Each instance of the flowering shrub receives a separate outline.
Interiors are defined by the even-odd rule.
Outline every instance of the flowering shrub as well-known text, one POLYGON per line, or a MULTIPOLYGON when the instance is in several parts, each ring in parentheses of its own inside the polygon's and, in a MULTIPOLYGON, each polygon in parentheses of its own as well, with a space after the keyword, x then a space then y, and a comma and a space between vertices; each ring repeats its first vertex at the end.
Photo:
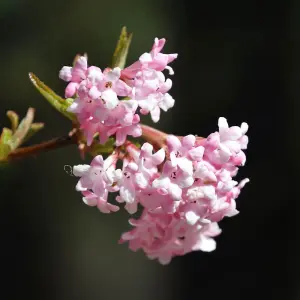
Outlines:
POLYGON ((174 106, 175 101, 169 93, 173 82, 163 74, 173 75, 174 71, 169 65, 177 58, 177 54, 162 54, 166 39, 155 39, 151 51, 140 56, 138 61, 125 68, 125 61, 131 39, 124 28, 115 52, 112 66, 103 70, 95 66, 88 66, 88 60, 86 55, 76 57, 72 66, 64 66, 59 73, 59 77, 68 83, 65 90, 65 99, 61 98, 39 80, 33 73, 29 74, 32 82, 51 104, 73 122, 73 129, 67 137, 49 141, 36 146, 18 148, 24 139, 30 135, 30 129, 42 129, 40 123, 32 123, 33 115, 27 116, 18 127, 18 116, 11 111, 12 129, 4 129, 0 141, 0 163, 19 157, 71 143, 76 143, 82 155, 90 152, 94 157, 89 165, 78 165, 73 167, 73 174, 80 178, 75 189, 80 192, 84 203, 96 207, 103 213, 117 212, 122 205, 129 214, 134 214, 141 208, 141 216, 128 219, 132 229, 121 235, 120 243, 128 243, 131 250, 135 251, 142 249, 150 259, 156 259, 163 264, 169 263, 174 256, 180 256, 195 250, 212 251, 216 248, 214 237, 221 233, 218 223, 225 217, 232 217, 238 213, 235 201, 243 187, 250 180, 244 179, 239 183, 232 178, 237 174, 239 167, 245 165, 246 157, 243 151, 247 148, 248 140, 247 134, 248 126, 245 122, 238 126, 229 127, 226 118, 220 117, 218 123, 218 130, 206 138, 190 135, 179 137, 159 131, 140 122, 140 115, 150 114, 152 121, 157 123, 161 116, 161 110, 166 112, 174 106), (140 146, 134 138, 142 137, 146 142, 140 146), (109 193, 116 193, 114 203, 109 202, 109 193))

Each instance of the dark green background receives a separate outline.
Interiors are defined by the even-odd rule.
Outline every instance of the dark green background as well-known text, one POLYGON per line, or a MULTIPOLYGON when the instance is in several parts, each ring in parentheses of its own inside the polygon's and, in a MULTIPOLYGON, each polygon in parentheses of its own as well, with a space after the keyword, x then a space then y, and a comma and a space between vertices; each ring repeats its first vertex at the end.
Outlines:
POLYGON ((0 170, 1 238, 1 299, 128 299, 135 300, 208 298, 212 299, 299 299, 299 226, 298 217, 299 133, 298 129, 299 107, 300 4, 296 1, 191 1, 153 0, 106 1, 50 0, 0 0, 0 43, 1 71, 0 126, 8 126, 5 111, 11 109, 24 115, 28 106, 36 107, 36 120, 46 122, 46 128, 31 141, 37 142, 65 134, 71 125, 45 102, 28 80, 28 72, 32 71, 56 91, 63 94, 65 84, 58 79, 58 72, 63 65, 70 65, 76 53, 88 52, 90 63, 103 67, 109 64, 120 29, 124 24, 135 33, 129 59, 132 63, 141 53, 150 50, 155 36, 167 38, 166 53, 179 52, 179 59, 172 65, 175 70, 172 93, 176 101, 175 107, 163 116, 157 127, 179 135, 191 133, 205 136, 216 130, 218 116, 225 116, 232 126, 245 121, 250 124, 248 161, 238 178, 250 177, 251 183, 245 187, 238 200, 239 216, 221 222, 223 234, 218 238, 218 249, 211 254, 195 253, 175 259, 167 268, 146 259, 142 253, 136 254, 117 244, 120 234, 128 228, 126 213, 122 212, 108 216, 84 205, 75 189, 76 179, 64 173, 64 166, 82 163, 74 146, 27 159, 0 170))

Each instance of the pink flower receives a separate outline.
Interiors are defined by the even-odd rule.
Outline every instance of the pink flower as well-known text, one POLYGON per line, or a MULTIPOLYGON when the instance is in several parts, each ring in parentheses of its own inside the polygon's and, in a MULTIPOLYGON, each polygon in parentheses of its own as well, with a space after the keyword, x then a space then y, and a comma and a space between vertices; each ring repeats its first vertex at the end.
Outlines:
POLYGON ((130 66, 122 70, 122 76, 129 78, 134 78, 137 73, 143 68, 148 68, 153 69, 157 71, 162 71, 167 68, 169 69, 170 75, 174 73, 172 68, 167 65, 177 58, 178 54, 165 54, 161 53, 162 48, 163 48, 166 41, 165 39, 161 39, 155 38, 154 44, 150 53, 145 53, 140 56, 139 60, 130 66))
POLYGON ((179 205, 179 201, 174 201, 171 195, 163 195, 158 192, 157 189, 150 186, 147 187, 143 189, 141 189, 137 195, 137 199, 140 204, 150 212, 154 213, 174 214, 176 211, 179 205))
POLYGON ((152 214, 144 211, 139 220, 130 219, 130 224, 136 227, 132 230, 123 234, 120 240, 120 243, 129 242, 129 248, 134 251, 142 249, 150 259, 158 259, 161 264, 168 264, 174 256, 183 255, 192 251, 202 250, 207 252, 215 250, 216 244, 212 238, 221 232, 216 223, 212 223, 193 226, 186 224, 183 219, 176 215, 152 214))
POLYGON ((155 123, 159 122, 160 116, 160 111, 161 109, 166 112, 167 111, 174 106, 175 101, 168 93, 164 94, 160 93, 155 93, 148 96, 147 99, 141 99, 139 102, 139 106, 142 108, 141 111, 142 114, 146 115, 150 113, 152 121, 155 123))
POLYGON ((116 207, 106 204, 108 195, 108 192, 114 192, 118 190, 117 186, 113 184, 117 178, 115 169, 116 165, 116 156, 110 156, 104 161, 101 155, 98 155, 92 160, 91 165, 80 165, 74 166, 73 170, 73 174, 78 177, 81 177, 79 181, 76 186, 77 190, 82 192, 85 198, 83 199, 85 203, 91 206, 96 206, 103 212, 109 209, 112 211, 116 211, 116 207))
POLYGON ((176 136, 169 135, 167 139, 167 143, 170 154, 170 159, 173 166, 179 166, 183 170, 190 173, 192 172, 192 161, 201 161, 204 153, 204 146, 195 146, 196 139, 194 135, 190 135, 183 137, 181 142, 176 136))
POLYGON ((117 212, 119 209, 119 207, 115 205, 113 205, 107 202, 107 195, 104 197, 98 196, 95 194, 89 191, 82 191, 83 196, 83 202, 89 206, 93 206, 92 207, 96 206, 102 213, 106 213, 117 212))
POLYGON ((219 132, 213 133, 207 138, 205 146, 207 150, 205 153, 208 159, 211 162, 216 165, 221 165, 225 163, 230 162, 230 160, 236 164, 241 165, 245 164, 245 157, 242 153, 242 149, 246 149, 247 147, 248 139, 245 135, 248 129, 247 123, 242 123, 241 127, 235 126, 229 128, 228 124, 225 118, 220 118, 218 123, 219 127, 219 132), (236 158, 239 157, 239 159, 236 158))
POLYGON ((192 185, 194 181, 192 174, 184 171, 176 166, 174 167, 170 161, 166 161, 164 165, 162 173, 160 177, 154 180, 152 186, 157 190, 159 194, 164 195, 169 195, 176 201, 181 200, 182 193, 182 189, 188 187, 192 185))
POLYGON ((128 135, 135 137, 138 137, 142 135, 142 130, 139 124, 139 118, 135 118, 133 121, 132 125, 126 126, 122 126, 121 124, 114 126, 107 132, 107 136, 116 135, 116 146, 120 146, 125 143, 126 139, 128 135))
MULTIPOLYGON (((151 144, 145 143, 141 148, 139 155, 134 154, 133 160, 129 161, 124 161, 123 166, 123 170, 121 174, 119 171, 118 180, 118 185, 120 189, 120 195, 117 199, 118 202, 125 202, 126 206, 125 207, 129 213, 135 213, 137 209, 137 205, 143 194, 143 190, 147 190, 153 179, 157 177, 157 166, 163 162, 165 155, 163 149, 160 150, 153 154, 153 148, 151 144)), ((133 151, 130 148, 129 151, 133 151)))
POLYGON ((152 118, 153 122, 158 122, 160 118, 160 109, 167 111, 174 106, 175 100, 167 93, 170 89, 172 85, 172 81, 169 79, 165 80, 165 77, 162 72, 160 72, 150 69, 145 69, 137 73, 135 78, 132 84, 133 88, 132 93, 132 98, 137 100, 139 105, 141 108, 141 113, 146 114, 150 113, 152 118))
MULTIPOLYGON (((231 217, 237 214, 236 199, 249 179, 244 179, 239 183, 233 179, 240 167, 246 163, 245 149, 248 143, 247 131, 249 126, 244 122, 239 126, 229 127, 226 119, 222 117, 218 120, 219 131, 210 134, 206 139, 190 135, 179 137, 163 134, 156 136, 154 130, 148 132, 151 136, 147 139, 155 144, 145 143, 139 148, 127 140, 127 136, 138 137, 143 134, 137 109, 142 114, 150 114, 154 122, 159 122, 161 110, 166 111, 173 107, 175 102, 168 92, 172 86, 172 81, 166 78, 162 72, 167 68, 172 75, 174 70, 167 65, 177 57, 177 54, 161 54, 166 39, 156 39, 150 53, 144 53, 137 62, 122 71, 118 67, 113 69, 107 68, 102 72, 100 68, 93 66, 88 67, 86 56, 79 57, 73 67, 63 67, 58 76, 69 83, 65 92, 66 96, 75 98, 68 111, 75 114, 88 146, 95 142, 98 134, 101 145, 114 135, 116 150, 104 160, 101 155, 96 156, 89 165, 78 165, 73 168, 74 175, 80 178, 75 188, 82 193, 84 203, 90 206, 95 206, 104 214, 118 211, 119 207, 108 202, 109 193, 120 192, 116 197, 116 202, 123 203, 128 213, 132 214, 137 212, 139 205, 142 209, 142 215, 136 220, 130 218, 130 223, 134 228, 122 235, 120 243, 129 242, 129 248, 135 251, 140 249, 151 259, 156 259, 163 264, 167 264, 176 256, 180 256, 193 251, 212 251, 217 247, 214 237, 221 233, 217 223, 225 217, 231 217), (122 159, 123 163, 122 169, 117 169, 117 162, 122 159), (163 147, 154 153, 154 147, 163 147)), ((148 137, 144 130, 143 137, 148 137)))
POLYGON ((138 166, 133 162, 129 162, 128 164, 124 164, 122 174, 120 171, 119 174, 118 185, 120 188, 120 196, 117 197, 117 201, 121 203, 125 202, 127 206, 125 207, 129 213, 135 213, 137 210, 137 206, 136 191, 137 189, 135 179, 135 174, 138 170, 138 166))
POLYGON ((82 80, 86 79, 87 65, 87 58, 84 56, 80 56, 77 60, 74 67, 70 67, 64 66, 59 73, 59 77, 65 81, 70 82, 67 87, 65 93, 65 97, 68 98, 74 96, 77 91, 79 84, 82 80))
POLYGON ((131 87, 126 84, 125 82, 120 79, 121 73, 121 69, 117 67, 118 68, 111 69, 106 69, 104 72, 104 76, 103 81, 100 82, 99 86, 99 90, 104 91, 107 89, 111 89, 112 90, 119 96, 127 96, 129 95, 131 91, 131 87))
MULTIPOLYGON (((167 66, 170 63, 178 57, 178 54, 165 54, 161 53, 161 51, 164 46, 166 41, 165 39, 161 39, 155 38, 154 44, 150 53, 144 53, 140 58, 141 63, 148 66, 150 68, 160 71, 164 70, 167 66)), ((174 74, 172 68, 168 67, 170 74, 174 74)))

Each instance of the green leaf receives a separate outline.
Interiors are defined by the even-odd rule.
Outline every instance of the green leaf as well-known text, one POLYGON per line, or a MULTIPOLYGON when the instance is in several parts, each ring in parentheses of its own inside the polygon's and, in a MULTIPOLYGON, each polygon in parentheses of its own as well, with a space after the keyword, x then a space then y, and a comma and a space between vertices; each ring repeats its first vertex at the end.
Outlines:
POLYGON ((5 160, 11 151, 12 150, 10 145, 9 144, 10 140, 11 141, 13 133, 11 129, 5 128, 4 127, 1 135, 0 138, 0 161, 3 160, 5 160))
POLYGON ((44 123, 32 123, 23 141, 23 143, 27 141, 34 135, 39 131, 44 128, 44 123))
POLYGON ((114 150, 114 146, 115 140, 114 138, 110 138, 104 145, 98 143, 100 142, 93 142, 93 143, 90 147, 89 152, 92 156, 96 156, 102 154, 111 154, 114 150))
POLYGON ((33 108, 29 108, 25 117, 26 118, 23 118, 20 124, 15 132, 12 137, 9 143, 12 149, 13 150, 17 148, 23 143, 26 136, 32 124, 34 118, 34 114, 35 110, 33 108))
POLYGON ((5 142, 5 144, 9 143, 9 142, 11 139, 13 135, 13 134, 12 130, 7 128, 3 128, 2 135, 1 133, 0 140, 0 144, 4 144, 5 142))
POLYGON ((41 81, 40 80, 37 76, 32 73, 29 73, 29 77, 31 81, 33 84, 37 89, 48 101, 51 105, 61 113, 68 118, 73 121, 76 121, 76 117, 74 114, 67 111, 67 108, 72 104, 73 100, 72 98, 65 99, 56 94, 56 93, 41 81))
POLYGON ((11 127, 13 132, 15 132, 19 125, 19 117, 17 113, 13 111, 7 111, 7 117, 10 119, 11 123, 11 127))
POLYGON ((126 60, 129 48, 131 43, 132 37, 132 33, 128 34, 126 28, 127 27, 123 27, 121 31, 121 33, 115 51, 113 55, 112 62, 112 67, 120 67, 122 70, 125 66, 126 60))

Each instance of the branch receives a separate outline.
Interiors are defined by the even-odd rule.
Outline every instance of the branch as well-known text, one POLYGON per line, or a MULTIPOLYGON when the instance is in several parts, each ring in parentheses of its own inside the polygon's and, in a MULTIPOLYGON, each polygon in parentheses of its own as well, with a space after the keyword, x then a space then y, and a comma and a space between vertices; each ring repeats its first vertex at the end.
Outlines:
POLYGON ((77 141, 76 136, 72 135, 56 138, 36 145, 25 147, 23 147, 15 150, 11 152, 5 160, 5 162, 8 162, 17 159, 21 159, 25 157, 37 155, 37 154, 51 150, 60 148, 73 144, 77 144, 77 141))

